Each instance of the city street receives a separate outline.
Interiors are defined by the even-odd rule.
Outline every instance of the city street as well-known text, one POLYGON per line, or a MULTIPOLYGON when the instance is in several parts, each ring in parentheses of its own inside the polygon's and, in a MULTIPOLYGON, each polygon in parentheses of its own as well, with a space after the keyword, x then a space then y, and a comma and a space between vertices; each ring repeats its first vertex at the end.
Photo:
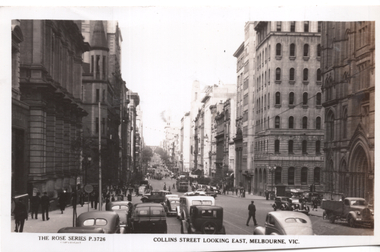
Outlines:
MULTIPOLYGON (((254 227, 252 219, 250 225, 246 227, 246 222, 248 215, 248 206, 253 199, 257 208, 256 217, 257 223, 261 226, 265 225, 265 218, 267 213, 273 210, 271 206, 274 202, 263 197, 254 195, 248 195, 244 198, 237 197, 236 195, 229 194, 227 195, 218 195, 216 198, 216 205, 223 207, 224 213, 224 218, 223 222, 226 229, 226 234, 243 235, 252 235, 254 227)), ((42 221, 42 217, 39 213, 38 220, 29 217, 24 226, 24 232, 29 233, 56 233, 60 228, 72 226, 73 220, 73 208, 69 205, 62 215, 59 209, 49 212, 50 221, 42 221)), ((314 233, 317 235, 374 235, 373 229, 365 227, 350 228, 346 222, 337 221, 333 224, 322 218, 323 209, 318 208, 318 211, 310 211, 310 216, 313 226, 314 233)), ((167 217, 168 234, 180 234, 180 222, 175 216, 167 217)), ((168 178, 160 180, 148 180, 154 190, 162 190, 165 182, 167 186, 172 187, 176 180, 168 178)), ((87 203, 82 207, 77 205, 77 215, 87 211, 97 211, 89 207, 87 203)), ((141 203, 140 196, 135 196, 131 199, 133 203, 141 203)), ((171 189, 172 193, 180 195, 184 193, 171 189)), ((11 227, 11 231, 14 232, 14 220, 12 220, 11 227)), ((103 205, 103 210, 106 208, 103 205)))

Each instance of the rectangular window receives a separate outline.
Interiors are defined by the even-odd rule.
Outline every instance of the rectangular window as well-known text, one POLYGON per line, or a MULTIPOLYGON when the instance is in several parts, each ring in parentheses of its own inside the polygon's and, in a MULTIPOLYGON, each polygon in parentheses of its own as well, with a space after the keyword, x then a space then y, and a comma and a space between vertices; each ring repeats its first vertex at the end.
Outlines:
POLYGON ((107 75, 106 70, 106 56, 103 56, 103 63, 102 61, 103 65, 102 63, 103 69, 103 79, 106 79, 106 73, 107 75))
POLYGON ((278 21, 277 24, 277 31, 281 31, 282 22, 280 21, 278 21))
POLYGON ((309 21, 304 21, 304 32, 309 32, 309 21))
POLYGON ((102 118, 102 134, 105 134, 105 118, 102 118))
POLYGON ((99 119, 100 118, 96 117, 95 124, 96 133, 99 133, 99 119))
POLYGON ((99 102, 100 100, 100 90, 98 89, 96 89, 96 102, 99 102))
POLYGON ((295 28, 296 24, 295 26, 295 21, 292 21, 290 25, 290 30, 291 32, 295 32, 295 28))
POLYGON ((318 31, 319 33, 322 32, 322 22, 319 21, 318 24, 318 31))
POLYGON ((100 56, 98 55, 96 55, 96 78, 98 79, 100 76, 100 56))
POLYGON ((94 57, 92 54, 91 59, 91 73, 95 72, 94 71, 94 57))
POLYGON ((102 97, 102 101, 105 102, 105 90, 103 88, 102 97))

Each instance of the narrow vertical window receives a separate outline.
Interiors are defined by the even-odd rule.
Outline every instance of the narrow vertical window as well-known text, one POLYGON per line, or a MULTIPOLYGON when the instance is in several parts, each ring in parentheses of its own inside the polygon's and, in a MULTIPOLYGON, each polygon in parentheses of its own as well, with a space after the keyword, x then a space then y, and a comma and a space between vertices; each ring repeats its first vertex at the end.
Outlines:
POLYGON ((280 105, 281 101, 281 96, 280 92, 276 92, 275 100, 276 104, 276 105, 280 105))
POLYGON ((320 130, 321 128, 321 119, 322 118, 318 117, 316 119, 316 129, 320 130))
POLYGON ((319 69, 317 69, 317 81, 321 81, 321 70, 319 69))
POLYGON ((307 168, 305 167, 304 166, 301 170, 301 185, 306 185, 307 183, 307 168))
POLYGON ((99 102, 100 100, 100 90, 98 89, 96 89, 96 102, 99 102))
POLYGON ((318 31, 319 33, 322 32, 322 22, 320 21, 318 21, 318 31))
POLYGON ((290 116, 288 120, 288 127, 289 129, 293 129, 294 127, 294 117, 292 116, 290 116))
POLYGON ((309 32, 309 21, 304 21, 304 32, 309 32))
POLYGON ((316 143, 316 154, 319 155, 321 154, 321 148, 320 150, 321 145, 320 147, 321 143, 321 141, 317 140, 316 143))
POLYGON ((295 44, 293 43, 291 44, 290 45, 290 56, 293 57, 295 56, 295 44))
POLYGON ((303 71, 303 81, 307 81, 308 79, 308 70, 306 67, 303 71))
POLYGON ((279 154, 280 146, 280 140, 275 140, 275 153, 278 154, 279 154))
POLYGON ((288 152, 289 154, 293 154, 293 140, 289 140, 288 143, 288 152))
POLYGON ((96 117, 95 124, 96 133, 99 133, 99 119, 100 118, 96 117))
POLYGON ((276 45, 276 56, 281 56, 281 45, 282 44, 278 43, 276 45))
POLYGON ((103 56, 102 67, 103 65, 103 79, 106 79, 107 74, 106 71, 106 56, 103 56))
POLYGON ((91 73, 95 72, 94 71, 94 57, 92 54, 91 59, 91 73))
POLYGON ((303 94, 303 105, 307 105, 308 103, 308 93, 306 92, 304 93, 303 94))
POLYGON ((303 126, 302 127, 303 129, 307 129, 307 124, 308 120, 306 116, 304 118, 303 116, 302 123, 303 126))
POLYGON ((289 105, 294 105, 294 94, 295 93, 291 92, 289 94, 289 105))
POLYGON ((102 101, 105 102, 105 90, 103 88, 102 95, 102 101))
POLYGON ((275 128, 280 128, 280 118, 281 117, 277 116, 275 118, 275 128))
POLYGON ((303 55, 304 57, 308 57, 309 55, 309 45, 307 44, 304 45, 304 50, 303 55))
POLYGON ((321 46, 319 43, 317 46, 317 57, 321 57, 321 46))
POLYGON ((296 22, 295 21, 291 21, 290 26, 290 32, 295 32, 296 24, 296 22))
POLYGON ((282 22, 281 21, 277 21, 277 31, 281 31, 282 22))
POLYGON ((307 142, 308 141, 304 140, 302 142, 302 154, 307 154, 307 142))
POLYGON ((294 68, 291 68, 289 72, 289 80, 294 81, 295 79, 295 72, 294 68))
POLYGON ((316 100, 316 105, 319 106, 322 104, 321 98, 322 99, 321 93, 317 93, 316 100))
POLYGON ((281 79, 281 69, 280 68, 276 68, 276 81, 282 80, 281 79))

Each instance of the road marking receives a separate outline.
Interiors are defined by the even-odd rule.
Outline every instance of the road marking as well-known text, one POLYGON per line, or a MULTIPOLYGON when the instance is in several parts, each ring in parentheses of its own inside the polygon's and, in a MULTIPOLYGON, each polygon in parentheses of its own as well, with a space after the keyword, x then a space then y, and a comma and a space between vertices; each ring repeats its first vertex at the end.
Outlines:
POLYGON ((245 233, 250 234, 251 234, 251 233, 242 228, 231 223, 225 220, 222 222, 228 223, 228 224, 237 228, 244 231, 245 233))

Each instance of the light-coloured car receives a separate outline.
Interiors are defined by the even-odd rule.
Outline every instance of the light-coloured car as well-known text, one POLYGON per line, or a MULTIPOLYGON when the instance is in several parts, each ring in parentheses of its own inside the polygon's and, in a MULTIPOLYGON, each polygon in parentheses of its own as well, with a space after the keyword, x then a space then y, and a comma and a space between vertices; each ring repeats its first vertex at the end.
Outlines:
POLYGON ((264 227, 258 226, 254 229, 253 234, 256 235, 314 235, 312 223, 309 217, 303 213, 291 211, 283 211, 279 212, 272 211, 267 214, 264 227))
POLYGON ((177 207, 177 216, 182 220, 188 220, 189 216, 190 208, 193 205, 199 205, 214 206, 215 204, 215 199, 211 196, 181 196, 180 199, 180 204, 178 209, 177 207))

